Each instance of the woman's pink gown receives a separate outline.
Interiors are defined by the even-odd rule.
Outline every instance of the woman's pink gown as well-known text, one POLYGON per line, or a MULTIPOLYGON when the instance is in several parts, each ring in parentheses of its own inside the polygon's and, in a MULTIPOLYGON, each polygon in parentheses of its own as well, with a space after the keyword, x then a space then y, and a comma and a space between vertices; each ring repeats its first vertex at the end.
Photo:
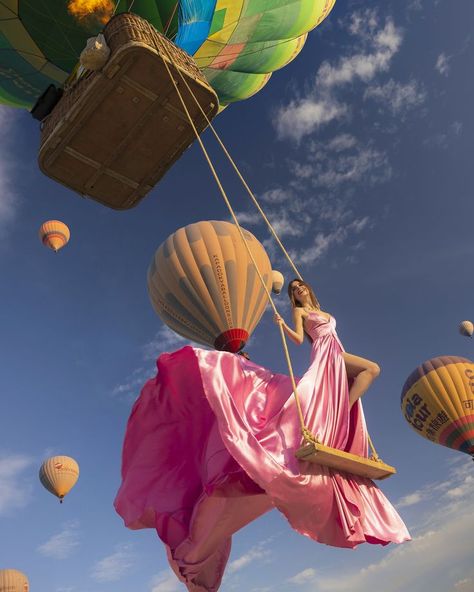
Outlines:
MULTIPOLYGON (((133 408, 128 424, 123 450, 122 481, 114 506, 130 529, 155 528, 166 546, 170 563, 178 577, 193 592, 212 592, 218 590, 230 551, 232 534, 257 517, 274 507, 281 511, 295 530, 324 544, 351 548, 363 542, 382 544, 409 540, 409 533, 395 509, 371 480, 342 473, 295 459, 295 451, 301 446, 301 432, 290 380, 287 376, 276 374, 235 354, 185 347, 175 352, 161 355, 157 361, 158 375, 147 382, 133 408)), ((306 425, 324 444, 362 456, 367 456, 367 433, 360 400, 349 413, 347 375, 342 355, 343 349, 335 330, 335 321, 313 311, 304 325, 313 340, 310 367, 297 385, 306 425)))

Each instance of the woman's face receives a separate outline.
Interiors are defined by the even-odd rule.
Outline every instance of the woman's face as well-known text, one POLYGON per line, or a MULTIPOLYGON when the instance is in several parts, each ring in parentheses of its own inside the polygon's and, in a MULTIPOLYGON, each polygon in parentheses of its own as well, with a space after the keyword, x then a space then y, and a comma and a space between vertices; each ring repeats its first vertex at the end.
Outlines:
POLYGON ((298 281, 294 281, 291 285, 291 289, 294 297, 297 302, 302 303, 308 299, 309 295, 309 291, 307 287, 302 283, 298 281))

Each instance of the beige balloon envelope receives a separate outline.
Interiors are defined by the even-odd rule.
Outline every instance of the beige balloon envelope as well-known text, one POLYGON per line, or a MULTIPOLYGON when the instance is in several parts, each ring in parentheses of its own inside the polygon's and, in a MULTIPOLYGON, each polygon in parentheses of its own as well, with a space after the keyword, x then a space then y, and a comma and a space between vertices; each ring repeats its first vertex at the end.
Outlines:
MULTIPOLYGON (((175 332, 191 340, 222 350, 236 352, 242 348, 259 321, 267 304, 267 297, 236 226, 227 221, 201 221, 177 230, 157 250, 148 271, 148 290, 153 307, 162 320, 175 332)), ((272 285, 271 265, 263 245, 249 232, 242 229, 247 243, 269 292, 272 285)))
POLYGON ((280 294, 284 284, 284 277, 282 273, 276 270, 272 270, 272 290, 276 295, 280 294))
POLYGON ((472 337, 472 336, 474 332, 474 325, 471 321, 467 320, 465 320, 460 323, 459 328, 459 332, 464 336, 468 337, 472 337))
POLYGON ((44 223, 43 223, 39 230, 39 237, 43 244, 56 252, 65 246, 68 242, 70 238, 70 231, 67 225, 58 220, 50 220, 44 223))
POLYGON ((45 460, 40 469, 39 473, 39 477, 42 484, 48 491, 59 498, 61 503, 65 495, 70 491, 77 481, 79 476, 79 467, 77 463, 73 458, 66 456, 56 456, 45 460))
POLYGON ((29 592, 29 581, 26 575, 19 571, 14 569, 2 569, 0 572, 0 592, 29 592))

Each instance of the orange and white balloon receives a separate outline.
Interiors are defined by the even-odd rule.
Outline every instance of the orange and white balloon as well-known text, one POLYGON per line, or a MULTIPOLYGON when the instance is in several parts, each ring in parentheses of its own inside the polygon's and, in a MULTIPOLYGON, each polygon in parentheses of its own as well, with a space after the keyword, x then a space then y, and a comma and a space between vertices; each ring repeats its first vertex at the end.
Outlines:
POLYGON ((44 461, 39 472, 39 477, 42 484, 47 490, 60 499, 61 503, 63 499, 77 482, 79 475, 79 467, 77 463, 73 458, 66 456, 55 456, 44 461))
MULTIPOLYGON (((236 225, 225 221, 201 221, 177 230, 157 250, 148 271, 148 290, 153 307, 164 323, 177 333, 193 341, 226 351, 237 352, 242 348, 260 320, 267 304, 267 296, 236 225)), ((250 232, 243 230, 245 240, 255 260, 268 292, 272 287, 272 273, 270 261, 263 246, 250 232)))
POLYGON ((50 220, 44 223, 43 223, 39 230, 39 237, 43 244, 56 252, 63 248, 68 242, 70 238, 70 231, 67 225, 58 220, 50 220))
POLYGON ((26 575, 20 571, 13 569, 2 569, 0 572, 0 592, 29 592, 29 581, 26 575))

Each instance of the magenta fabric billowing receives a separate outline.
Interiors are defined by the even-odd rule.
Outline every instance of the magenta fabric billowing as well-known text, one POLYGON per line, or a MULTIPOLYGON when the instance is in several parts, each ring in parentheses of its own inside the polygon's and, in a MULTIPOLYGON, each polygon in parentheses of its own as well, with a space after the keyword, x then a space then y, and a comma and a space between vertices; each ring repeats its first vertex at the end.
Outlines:
MULTIPOLYGON (((185 347, 175 352, 159 356, 157 377, 147 382, 133 408, 127 427, 122 459, 122 482, 114 506, 129 528, 155 528, 166 546, 171 567, 191 592, 213 592, 218 590, 230 551, 231 534, 273 507, 283 512, 293 529, 322 543, 340 547, 354 547, 363 542, 383 544, 410 540, 407 529, 391 504, 371 480, 345 474, 296 459, 295 450, 301 446, 301 432, 290 380, 287 376, 274 373, 235 354, 185 347)), ((324 444, 362 456, 367 456, 367 432, 360 400, 349 413, 348 382, 340 343, 335 330, 335 319, 311 312, 304 324, 313 340, 310 367, 297 384, 306 425, 324 444)))

